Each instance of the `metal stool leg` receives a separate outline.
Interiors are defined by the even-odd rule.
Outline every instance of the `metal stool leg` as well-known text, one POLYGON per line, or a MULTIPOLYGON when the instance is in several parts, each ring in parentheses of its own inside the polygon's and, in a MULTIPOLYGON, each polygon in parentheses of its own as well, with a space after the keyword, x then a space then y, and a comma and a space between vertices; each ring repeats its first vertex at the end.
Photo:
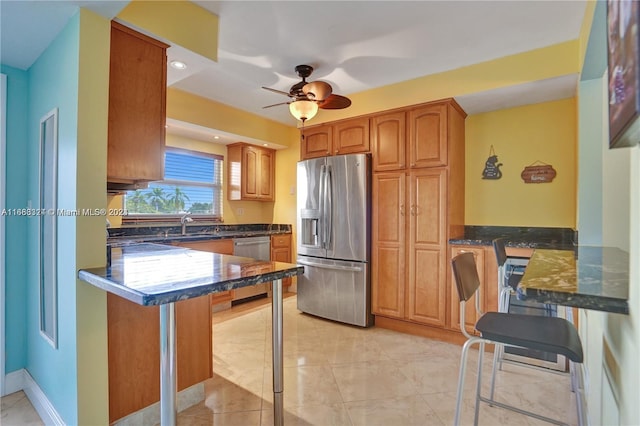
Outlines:
MULTIPOLYGON (((495 344, 494 347, 494 352, 492 370, 492 374, 490 392, 490 399, 494 399, 495 380, 497 371, 496 370, 496 366, 497 368, 498 361, 501 355, 500 352, 503 347, 499 344, 495 344)), ((493 406, 492 404, 489 405, 493 406)))
POLYGON ((480 342, 478 358, 477 380, 476 385, 476 396, 475 407, 474 422, 474 426, 478 426, 479 410, 480 406, 481 388, 482 368, 483 358, 485 346, 484 340, 480 342))
POLYGON ((458 426, 459 424, 462 399, 464 387, 464 379, 466 371, 466 366, 468 351, 471 346, 477 342, 478 342, 482 339, 476 338, 471 338, 466 341, 462 348, 460 364, 457 394, 456 403, 456 407, 453 425, 458 426))

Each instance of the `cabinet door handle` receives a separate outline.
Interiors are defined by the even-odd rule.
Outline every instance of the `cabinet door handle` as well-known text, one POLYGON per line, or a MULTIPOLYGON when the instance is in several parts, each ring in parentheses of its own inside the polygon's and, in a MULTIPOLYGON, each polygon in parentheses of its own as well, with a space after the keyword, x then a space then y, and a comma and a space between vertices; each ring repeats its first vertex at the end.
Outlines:
POLYGON ((417 214, 417 207, 415 205, 411 205, 410 212, 410 213, 412 216, 416 216, 417 214))

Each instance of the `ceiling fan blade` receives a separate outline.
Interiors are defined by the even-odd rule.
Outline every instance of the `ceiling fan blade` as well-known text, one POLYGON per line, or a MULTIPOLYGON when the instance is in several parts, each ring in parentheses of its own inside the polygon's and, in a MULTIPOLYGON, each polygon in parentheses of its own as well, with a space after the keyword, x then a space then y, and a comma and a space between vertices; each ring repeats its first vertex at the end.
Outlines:
POLYGON ((348 98, 340 95, 332 94, 327 98, 323 101, 319 101, 318 104, 319 108, 326 109, 341 109, 349 107, 351 104, 351 100, 348 98))
POLYGON ((302 87, 302 91, 307 97, 310 100, 322 101, 326 99, 331 95, 332 91, 331 85, 325 82, 318 81, 308 83, 302 87))
POLYGON ((262 86, 262 90, 263 89, 276 93, 284 95, 290 97, 292 97, 292 95, 286 92, 274 89, 268 87, 262 86))
POLYGON ((270 105, 269 105, 262 107, 263 109, 272 107, 282 105, 290 104, 292 102, 280 102, 282 103, 278 103, 270 105))

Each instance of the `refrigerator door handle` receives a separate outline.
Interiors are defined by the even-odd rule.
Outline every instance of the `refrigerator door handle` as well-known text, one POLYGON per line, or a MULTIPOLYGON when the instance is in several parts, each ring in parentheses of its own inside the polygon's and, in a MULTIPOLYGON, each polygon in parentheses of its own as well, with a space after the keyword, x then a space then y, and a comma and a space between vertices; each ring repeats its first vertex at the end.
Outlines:
POLYGON ((303 260, 297 260, 297 264, 306 266, 315 267, 323 269, 337 270, 342 271, 360 272, 363 271, 363 267, 354 267, 335 265, 330 265, 312 262, 307 261, 303 260))
POLYGON ((320 215, 319 222, 319 227, 320 247, 325 250, 325 238, 325 206, 326 198, 325 194, 326 190, 326 181, 325 177, 326 171, 326 166, 322 165, 320 168, 319 191, 319 209, 320 215))
POLYGON ((332 170, 331 166, 327 166, 325 177, 326 181, 325 186, 326 197, 325 206, 326 211, 325 215, 326 223, 326 235, 325 239, 326 243, 326 249, 331 249, 332 241, 333 228, 332 219, 332 214, 333 210, 332 205, 333 194, 332 187, 332 170))

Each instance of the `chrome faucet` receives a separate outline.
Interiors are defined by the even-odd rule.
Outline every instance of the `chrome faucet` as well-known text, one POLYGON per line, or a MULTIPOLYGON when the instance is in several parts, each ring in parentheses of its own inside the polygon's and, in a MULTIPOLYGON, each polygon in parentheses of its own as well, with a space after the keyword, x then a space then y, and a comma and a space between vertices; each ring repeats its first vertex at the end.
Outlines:
POLYGON ((191 213, 187 213, 183 215, 180 220, 181 226, 181 235, 186 235, 186 224, 190 222, 193 222, 193 219, 188 215, 191 213))

